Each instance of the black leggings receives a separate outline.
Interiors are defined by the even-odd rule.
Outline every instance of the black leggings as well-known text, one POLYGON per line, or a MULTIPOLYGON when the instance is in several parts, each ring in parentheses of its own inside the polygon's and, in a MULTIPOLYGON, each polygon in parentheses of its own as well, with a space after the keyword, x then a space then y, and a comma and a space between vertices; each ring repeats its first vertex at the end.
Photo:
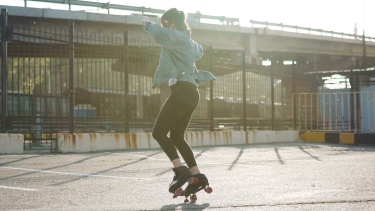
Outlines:
POLYGON ((199 93, 198 89, 195 85, 188 82, 179 81, 170 87, 171 93, 161 109, 155 123, 152 134, 155 139, 171 161, 179 157, 177 151, 178 150, 189 168, 197 166, 192 150, 184 138, 184 134, 189 124, 192 115, 199 102, 199 93), (170 137, 168 137, 168 133, 170 133, 170 137))

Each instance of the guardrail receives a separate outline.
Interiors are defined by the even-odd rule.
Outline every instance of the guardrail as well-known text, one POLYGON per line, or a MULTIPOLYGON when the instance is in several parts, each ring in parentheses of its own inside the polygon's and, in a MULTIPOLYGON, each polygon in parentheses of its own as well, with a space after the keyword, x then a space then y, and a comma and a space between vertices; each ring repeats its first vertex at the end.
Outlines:
MULTIPOLYGON (((163 14, 166 10, 149 8, 141 6, 142 7, 114 4, 97 2, 93 2, 76 0, 24 0, 24 7, 27 7, 27 2, 31 1, 35 2, 39 2, 59 4, 67 4, 69 7, 69 11, 71 11, 73 6, 83 6, 90 7, 99 8, 107 10, 107 13, 110 14, 110 9, 114 9, 118 10, 138 12, 142 14, 146 14, 150 15, 155 14, 163 14)), ((196 13, 188 13, 189 17, 200 21, 200 19, 217 20, 223 24, 232 25, 239 24, 239 18, 232 18, 223 16, 219 16, 205 15, 198 12, 196 13)))
MULTIPOLYGON (((69 11, 71 11, 73 6, 81 6, 98 8, 107 10, 107 13, 110 14, 110 10, 112 9, 124 11, 129 11, 138 12, 143 15, 156 15, 161 14, 165 12, 165 10, 159 9, 149 8, 141 6, 140 7, 115 4, 107 3, 95 2, 75 0, 24 0, 24 7, 27 7, 27 2, 40 2, 56 4, 64 4, 69 6, 69 11)), ((279 30, 284 31, 295 31, 296 33, 300 33, 307 32, 307 34, 312 34, 324 36, 329 36, 347 39, 361 39, 366 41, 375 42, 375 37, 371 37, 362 35, 352 34, 342 32, 338 32, 326 30, 307 27, 303 27, 294 25, 289 25, 281 23, 273 23, 261 21, 250 20, 251 25, 254 29, 254 25, 258 25, 262 26, 266 28, 274 27, 279 30)), ((211 20, 218 20, 221 24, 226 25, 239 25, 239 18, 233 18, 222 16, 205 15, 198 12, 196 13, 188 13, 189 18, 200 23, 202 19, 211 20)))
POLYGON ((353 39, 363 39, 363 37, 366 41, 375 42, 375 37, 364 36, 362 35, 345 33, 326 30, 313 28, 309 27, 302 27, 294 25, 289 25, 281 23, 273 23, 261 21, 251 20, 249 21, 254 29, 257 25, 263 27, 267 28, 271 28, 273 27, 278 30, 285 31, 287 31, 299 33, 307 32, 309 34, 325 36, 329 36, 342 38, 353 39))

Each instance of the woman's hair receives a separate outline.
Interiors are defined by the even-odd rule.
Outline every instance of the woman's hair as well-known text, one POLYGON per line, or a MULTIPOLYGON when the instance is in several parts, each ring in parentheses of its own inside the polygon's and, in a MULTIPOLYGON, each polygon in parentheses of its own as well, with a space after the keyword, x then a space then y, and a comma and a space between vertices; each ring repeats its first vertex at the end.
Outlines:
POLYGON ((170 23, 174 21, 176 25, 177 30, 180 30, 189 29, 189 27, 186 21, 185 14, 183 11, 180 11, 175 8, 172 8, 168 10, 161 16, 161 22, 164 27, 167 26, 166 23, 170 24, 170 23))

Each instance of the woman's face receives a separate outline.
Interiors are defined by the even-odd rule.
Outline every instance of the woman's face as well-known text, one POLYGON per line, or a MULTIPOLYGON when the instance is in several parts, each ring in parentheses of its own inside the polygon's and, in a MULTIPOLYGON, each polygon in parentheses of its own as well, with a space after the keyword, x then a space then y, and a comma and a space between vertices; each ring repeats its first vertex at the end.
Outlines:
POLYGON ((176 29, 176 26, 175 21, 172 21, 162 20, 161 23, 164 28, 168 28, 174 30, 172 29, 176 29))
POLYGON ((169 28, 169 21, 165 20, 161 20, 161 23, 164 28, 169 28))

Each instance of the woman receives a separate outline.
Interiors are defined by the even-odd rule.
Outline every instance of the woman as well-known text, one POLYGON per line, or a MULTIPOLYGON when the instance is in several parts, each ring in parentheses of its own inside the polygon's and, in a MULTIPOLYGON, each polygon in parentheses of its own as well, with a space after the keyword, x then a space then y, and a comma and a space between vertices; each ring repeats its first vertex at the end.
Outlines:
POLYGON ((189 123, 192 115, 199 102, 199 97, 198 84, 205 81, 214 80, 215 78, 211 73, 204 71, 198 71, 196 67, 195 62, 203 56, 203 47, 192 40, 190 30, 186 21, 184 12, 171 8, 162 15, 161 20, 162 25, 151 22, 145 15, 142 19, 144 30, 151 35, 156 42, 162 46, 159 63, 154 76, 153 87, 154 88, 167 81, 171 91, 171 93, 160 111, 155 123, 152 134, 155 139, 171 161, 173 165, 173 170, 175 175, 169 187, 169 192, 174 193, 177 195, 182 195, 181 188, 187 181, 189 177, 193 177, 198 178, 198 184, 194 184, 193 188, 208 186, 208 181, 205 175, 201 174, 192 151, 189 145, 184 139, 184 134, 189 123), (177 150, 178 150, 188 167, 183 165, 178 155, 177 150), (176 193, 177 189, 180 192, 176 193))

